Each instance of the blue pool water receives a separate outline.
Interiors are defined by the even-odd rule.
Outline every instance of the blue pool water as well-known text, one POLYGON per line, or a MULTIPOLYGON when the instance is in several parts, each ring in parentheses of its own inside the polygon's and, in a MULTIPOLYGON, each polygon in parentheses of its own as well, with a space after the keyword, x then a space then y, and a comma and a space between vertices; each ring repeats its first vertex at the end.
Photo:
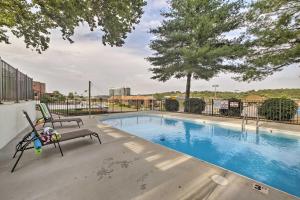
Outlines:
POLYGON ((145 139, 184 153, 248 177, 294 195, 300 197, 300 138, 281 134, 272 134, 261 131, 258 135, 254 132, 248 131, 243 133, 238 129, 221 126, 214 124, 205 124, 182 120, 164 118, 156 116, 136 116, 114 119, 108 119, 103 122, 114 127, 145 139))

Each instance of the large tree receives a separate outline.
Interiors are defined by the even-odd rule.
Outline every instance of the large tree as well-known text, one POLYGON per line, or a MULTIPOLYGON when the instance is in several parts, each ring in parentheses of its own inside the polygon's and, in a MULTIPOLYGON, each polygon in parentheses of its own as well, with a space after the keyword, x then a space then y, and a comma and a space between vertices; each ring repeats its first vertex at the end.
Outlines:
POLYGON ((58 0, 30 0, 0 0, 0 42, 9 43, 9 31, 18 38, 23 37, 26 47, 31 47, 40 53, 48 48, 50 40, 49 36, 51 29, 58 29, 61 31, 63 39, 66 39, 73 43, 71 37, 74 33, 75 28, 81 23, 87 22, 91 31, 98 28, 103 32, 102 41, 104 45, 106 44, 118 46, 122 46, 126 37, 126 34, 132 30, 134 24, 138 23, 143 12, 142 8, 145 4, 145 0, 58 0))
POLYGON ((299 65, 300 61, 300 0, 258 0, 250 6, 246 23, 248 28, 247 32, 250 37, 251 46, 251 50, 247 56, 245 64, 236 70, 239 72, 244 72, 240 78, 243 80, 260 80, 292 64, 299 65))
POLYGON ((185 99, 187 102, 190 95, 191 78, 208 80, 224 70, 231 69, 232 65, 232 61, 246 53, 246 49, 239 38, 229 39, 224 36, 224 34, 238 28, 241 23, 243 18, 240 10, 243 5, 243 1, 231 1, 229 2, 221 0, 173 0, 171 3, 171 8, 169 12, 163 14, 167 19, 163 21, 161 26, 150 31, 157 37, 150 43, 150 48, 154 51, 154 55, 147 58, 155 67, 150 69, 154 74, 152 78, 161 81, 166 81, 173 77, 178 78, 187 77, 185 99))

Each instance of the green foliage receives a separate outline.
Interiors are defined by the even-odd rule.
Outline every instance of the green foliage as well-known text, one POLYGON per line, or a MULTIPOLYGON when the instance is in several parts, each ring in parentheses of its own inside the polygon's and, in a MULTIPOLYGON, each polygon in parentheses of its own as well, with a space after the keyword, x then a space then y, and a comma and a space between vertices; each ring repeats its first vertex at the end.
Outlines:
POLYGON ((299 16, 300 10, 300 0, 259 0, 254 2, 250 7, 246 24, 248 28, 247 33, 253 36, 250 40, 250 50, 247 55, 245 64, 236 69, 238 71, 243 73, 239 80, 260 80, 273 73, 282 70, 283 68, 292 64, 299 66, 300 60, 300 20, 299 16))
POLYGON ((66 97, 58 91, 53 91, 53 93, 46 94, 42 95, 40 99, 41 103, 47 103, 60 102, 64 102, 66 99, 66 97))
POLYGON ((269 120, 286 121, 291 120, 296 114, 298 107, 298 106, 293 100, 284 98, 272 98, 263 102, 258 111, 260 116, 264 116, 265 118, 269 120))
POLYGON ((166 99, 165 102, 165 107, 166 111, 175 112, 177 112, 179 109, 179 102, 175 99, 166 99))
POLYGON ((241 100, 240 99, 232 98, 230 99, 228 99, 228 109, 219 109, 219 113, 222 115, 229 116, 233 116, 240 117, 241 115, 241 113, 243 109, 243 104, 241 100))
POLYGON ((45 94, 40 97, 40 102, 42 103, 46 103, 46 104, 51 102, 51 97, 47 94, 45 94))
POLYGON ((65 101, 66 99, 66 97, 58 91, 53 91, 52 95, 50 96, 54 99, 52 100, 59 101, 65 101))
MULTIPOLYGON (((300 99, 300 89, 264 89, 262 90, 254 90, 243 92, 233 92, 227 91, 221 92, 217 92, 217 98, 226 99, 234 98, 241 99, 245 98, 249 95, 256 95, 261 96, 267 98, 279 98, 284 97, 294 99, 300 99)), ((210 98, 214 98, 214 91, 194 91, 190 93, 192 97, 203 98, 207 99, 210 98)), ((162 99, 166 96, 173 96, 180 97, 184 96, 184 92, 178 92, 180 91, 174 92, 170 92, 158 93, 154 94, 154 97, 158 97, 162 99)), ((147 94, 150 95, 152 94, 147 94)))
POLYGON ((230 40, 222 37, 223 34, 232 30, 237 29, 242 21, 242 17, 240 10, 243 6, 242 1, 235 1, 227 2, 220 0, 205 0, 201 1, 189 0, 173 0, 171 3, 171 11, 162 14, 167 18, 161 26, 149 31, 156 36, 155 40, 151 41, 150 48, 155 52, 153 56, 146 58, 155 67, 150 69, 154 75, 151 79, 156 79, 164 82, 173 77, 178 78, 187 77, 186 96, 186 100, 189 98, 191 78, 207 80, 215 76, 221 71, 229 69, 233 65, 225 64, 224 60, 234 60, 246 53, 246 49, 240 42, 240 38, 235 38, 230 40))
POLYGON ((73 92, 69 92, 68 97, 70 99, 74 99, 74 95, 73 92))
POLYGON ((188 100, 184 102, 185 107, 187 108, 186 110, 191 113, 201 114, 205 109, 206 102, 202 99, 196 98, 192 98, 188 99, 188 100))
POLYGON ((112 46, 122 46, 126 37, 126 34, 132 30, 134 24, 138 23, 143 12, 142 8, 145 4, 145 0, 111 0, 107 1, 97 0, 57 0, 53 1, 35 0, 30 1, 24 0, 0 0, 0 42, 9 43, 9 34, 6 30, 10 30, 13 35, 19 38, 23 36, 26 47, 31 47, 40 53, 48 48, 50 40, 49 36, 51 29, 58 29, 61 31, 63 39, 73 42, 71 37, 74 33, 75 28, 84 23, 88 24, 91 31, 99 29, 103 32, 102 39, 103 45, 108 44, 112 46))

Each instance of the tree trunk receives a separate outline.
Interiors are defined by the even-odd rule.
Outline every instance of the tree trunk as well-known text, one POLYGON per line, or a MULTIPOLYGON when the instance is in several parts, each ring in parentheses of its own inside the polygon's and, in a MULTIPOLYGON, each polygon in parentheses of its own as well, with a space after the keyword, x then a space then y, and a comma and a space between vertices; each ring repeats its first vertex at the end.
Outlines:
POLYGON ((188 112, 189 110, 189 105, 188 101, 190 97, 191 80, 192 74, 193 73, 188 73, 187 76, 186 88, 185 95, 185 103, 184 112, 188 112))

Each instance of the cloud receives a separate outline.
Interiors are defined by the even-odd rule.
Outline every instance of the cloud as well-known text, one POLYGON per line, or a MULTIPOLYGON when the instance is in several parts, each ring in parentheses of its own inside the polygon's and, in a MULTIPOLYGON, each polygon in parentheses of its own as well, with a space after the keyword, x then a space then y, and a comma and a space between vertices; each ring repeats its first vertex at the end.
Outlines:
POLYGON ((148 3, 149 4, 151 4, 153 9, 161 9, 169 7, 168 1, 166 0, 149 0, 148 3))
POLYGON ((161 20, 149 20, 151 21, 147 21, 143 22, 139 28, 142 32, 143 31, 149 32, 149 30, 157 27, 161 25, 161 20))
MULTIPOLYGON (((87 25, 83 25, 77 28, 73 38, 75 43, 71 44, 67 41, 61 39, 61 33, 57 30, 52 31, 51 41, 49 49, 41 54, 35 52, 25 48, 25 45, 21 39, 11 38, 13 44, 9 45, 0 43, 0 47, 1 57, 12 65, 35 79, 46 83, 48 91, 58 90, 66 94, 71 91, 76 91, 80 94, 87 89, 89 80, 93 82, 92 94, 107 94, 109 88, 127 86, 131 87, 134 94, 143 94, 147 93, 177 90, 184 91, 186 79, 172 79, 164 83, 150 79, 152 75, 148 69, 152 66, 144 59, 151 54, 148 45, 152 35, 148 33, 149 29, 159 25, 163 18, 160 15, 160 10, 165 9, 167 5, 167 1, 159 0, 150 0, 146 8, 140 24, 136 26, 136 30, 129 34, 124 47, 115 47, 103 46, 101 40, 101 31, 90 32, 87 25)), ((218 77, 211 80, 209 82, 200 80, 192 80, 192 90, 212 90, 212 84, 220 84, 219 90, 246 90, 264 88, 278 88, 299 87, 300 80, 299 76, 300 72, 300 67, 292 66, 262 82, 244 83, 237 83, 231 79, 232 74, 222 74, 218 77)))

